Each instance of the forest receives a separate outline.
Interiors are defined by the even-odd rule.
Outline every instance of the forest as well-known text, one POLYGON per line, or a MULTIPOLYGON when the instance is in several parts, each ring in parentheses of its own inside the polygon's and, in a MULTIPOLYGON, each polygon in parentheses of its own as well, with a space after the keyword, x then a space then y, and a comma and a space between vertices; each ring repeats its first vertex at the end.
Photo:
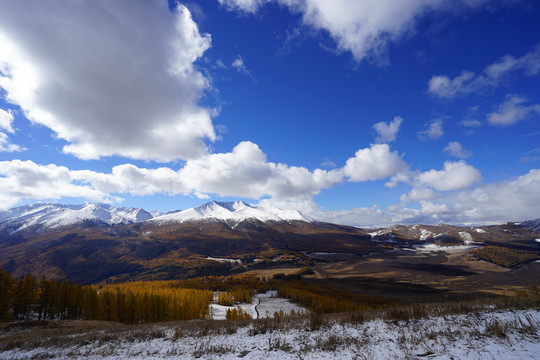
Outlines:
MULTIPOLYGON (((7 272, 0 269, 0 320, 23 319, 48 320, 72 320, 77 319, 110 321, 131 324, 198 319, 205 319, 208 315, 209 304, 215 299, 219 305, 234 306, 240 303, 251 303, 253 294, 265 292, 271 289, 277 290, 279 296, 300 304, 314 313, 333 313, 376 309, 398 305, 399 301, 387 300, 372 296, 365 296, 321 285, 313 285, 300 280, 300 276, 282 276, 278 273, 274 279, 265 280, 252 276, 228 276, 208 277, 185 280, 128 282, 102 285, 82 285, 68 281, 43 278, 37 279, 30 274, 17 279, 7 272)), ((250 317, 234 308, 229 311, 227 318, 233 319, 250 317)))

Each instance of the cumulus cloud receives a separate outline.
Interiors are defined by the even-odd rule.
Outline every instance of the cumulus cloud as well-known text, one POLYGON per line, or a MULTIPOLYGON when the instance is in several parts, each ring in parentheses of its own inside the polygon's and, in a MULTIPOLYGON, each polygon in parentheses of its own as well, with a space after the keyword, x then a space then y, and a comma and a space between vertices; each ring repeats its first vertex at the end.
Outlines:
POLYGON ((443 149, 443 152, 447 153, 451 156, 462 159, 465 159, 472 156, 472 152, 463 148, 461 144, 462 143, 455 141, 457 142, 449 142, 447 146, 443 149))
POLYGON ((404 37, 414 34, 416 23, 423 15, 434 11, 453 13, 463 10, 468 11, 479 7, 491 0, 461 0, 453 1, 403 0, 399 1, 387 0, 370 0, 366 1, 346 0, 335 0, 331 1, 321 0, 218 0, 230 10, 239 10, 246 13, 255 13, 262 5, 272 2, 285 6, 292 12, 301 14, 303 24, 318 30, 326 31, 336 42, 338 50, 351 52, 355 60, 359 62, 366 58, 384 63, 386 57, 389 44, 397 42, 404 37))
POLYGON ((467 190, 449 193, 439 197, 438 201, 420 200, 420 209, 414 209, 408 208, 401 204, 392 205, 384 209, 376 206, 337 211, 322 212, 310 215, 321 220, 364 227, 374 227, 387 226, 399 223, 407 224, 424 223, 428 224, 447 223, 471 225, 486 225, 516 221, 530 220, 540 213, 540 169, 532 169, 528 173, 508 181, 483 185, 467 190))
POLYGON ((96 159, 104 156, 117 155, 137 159, 150 159, 160 161, 195 158, 206 154, 206 141, 213 141, 216 137, 211 118, 212 111, 197 104, 210 82, 193 64, 211 45, 210 35, 200 34, 187 8, 180 5, 171 13, 165 1, 69 1, 45 0, 37 2, 26 0, 14 1, 0 0, 2 10, 0 16, 0 88, 4 90, 6 100, 21 107, 26 117, 32 121, 46 126, 67 143, 62 150, 83 159, 96 159))
POLYGON ((343 176, 339 170, 333 170, 329 171, 316 169, 312 172, 305 168, 267 162, 266 156, 255 143, 246 141, 239 144, 229 153, 214 154, 198 159, 188 161, 185 167, 178 173, 189 189, 195 189, 200 192, 218 194, 222 196, 239 196, 255 198, 260 198, 264 196, 271 196, 277 199, 281 199, 317 195, 321 189, 328 188, 342 180, 343 176))
POLYGON ((82 196, 92 201, 108 198, 109 194, 119 195, 126 194, 145 196, 157 194, 181 195, 193 195, 205 199, 209 195, 245 197, 256 199, 270 197, 272 201, 300 204, 311 204, 313 197, 321 191, 343 181, 359 182, 382 179, 407 170, 407 165, 396 152, 391 152, 387 144, 378 144, 358 151, 355 156, 348 159, 344 167, 328 170, 318 169, 310 170, 303 167, 289 166, 285 164, 269 162, 264 152, 254 143, 247 141, 238 144, 231 152, 225 153, 208 154, 199 158, 188 160, 181 169, 175 170, 165 167, 151 169, 141 168, 132 164, 114 166, 109 174, 87 170, 72 170, 54 165, 40 165, 30 162, 11 161, 6 163, 3 181, 26 183, 30 190, 33 181, 30 176, 22 176, 18 169, 31 167, 43 185, 36 185, 35 193, 28 190, 19 192, 7 187, 0 187, 0 192, 6 192, 5 197, 25 199, 35 199, 82 196), (48 186, 56 189, 57 193, 48 194, 44 189, 48 186), (57 173, 62 174, 61 181, 56 181, 57 173), (42 195, 33 197, 41 191, 42 195))
POLYGON ((400 201, 405 203, 412 202, 417 202, 419 201, 433 199, 440 196, 439 194, 434 191, 430 188, 424 187, 415 187, 408 193, 400 196, 400 201))
POLYGON ((408 167, 406 163, 397 152, 391 152, 390 147, 386 144, 375 144, 368 148, 361 149, 356 152, 354 157, 348 159, 344 168, 343 167, 344 174, 348 177, 349 181, 357 182, 362 181, 371 181, 383 179, 393 176, 400 172, 406 171, 408 167))
POLYGON ((433 121, 426 126, 424 130, 423 130, 418 133, 418 137, 423 140, 430 139, 437 139, 443 136, 444 135, 444 131, 442 126, 443 122, 443 121, 439 119, 433 121))
POLYGON ((105 193, 98 190, 91 186, 78 183, 70 170, 65 167, 52 164, 46 165, 40 165, 30 161, 13 160, 0 162, 0 199, 1 207, 9 207, 16 204, 22 199, 46 200, 59 199, 62 197, 79 197, 87 199, 91 201, 99 201, 106 202, 111 200, 111 197, 105 193))
POLYGON ((210 154, 197 159, 188 160, 183 168, 176 170, 165 167, 151 169, 141 168, 132 164, 124 164, 113 167, 111 173, 102 173, 89 170, 69 170, 68 168, 54 165, 39 165, 30 161, 22 162, 18 160, 2 162, 0 174, 0 198, 10 198, 2 206, 10 206, 22 199, 56 199, 62 197, 82 197, 92 201, 101 201, 113 198, 107 194, 128 194, 144 196, 158 194, 175 194, 192 195, 207 199, 209 193, 224 196, 238 196, 258 199, 269 195, 275 201, 310 199, 322 190, 342 181, 344 177, 342 169, 326 170, 316 169, 311 171, 306 168, 268 162, 266 156, 255 143, 241 142, 229 153, 210 154))
POLYGON ((384 143, 391 142, 395 140, 400 127, 403 121, 403 118, 396 116, 391 122, 387 123, 383 122, 379 122, 373 125, 373 127, 377 133, 376 141, 380 143, 384 143))
POLYGON ((477 169, 463 161, 451 162, 453 161, 445 161, 443 170, 437 170, 433 169, 419 174, 415 180, 421 184, 429 186, 437 190, 442 191, 460 190, 472 186, 475 182, 479 182, 482 178, 481 174, 477 169))
POLYGON ((454 208, 455 216, 455 220, 463 222, 473 222, 500 223, 508 221, 518 221, 529 220, 540 213, 540 169, 532 169, 526 174, 511 180, 479 187, 469 192, 458 193, 451 201, 455 202, 454 208))
POLYGON ((499 107, 497 111, 488 115, 488 123, 492 125, 506 126, 511 125, 521 120, 526 119, 529 115, 533 115, 535 114, 540 115, 540 104, 525 105, 527 99, 514 95, 509 95, 503 103, 499 107))
POLYGON ((445 99, 451 99, 457 96, 466 95, 472 93, 480 92, 497 87, 503 77, 513 72, 522 71, 525 75, 530 76, 537 75, 540 71, 540 43, 530 52, 517 59, 511 55, 505 55, 496 62, 486 67, 480 75, 476 75, 470 71, 464 71, 459 75, 452 79, 446 75, 440 75, 434 76, 429 80, 428 87, 428 92, 437 97, 445 99))

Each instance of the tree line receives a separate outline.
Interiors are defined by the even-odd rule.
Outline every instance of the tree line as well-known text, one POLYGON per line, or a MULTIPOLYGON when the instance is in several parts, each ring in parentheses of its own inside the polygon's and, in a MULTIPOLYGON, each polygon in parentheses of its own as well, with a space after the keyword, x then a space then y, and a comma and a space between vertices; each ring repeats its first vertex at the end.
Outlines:
POLYGON ((30 274, 15 280, 10 273, 0 269, 0 320, 20 319, 55 320, 75 319, 113 321, 131 324, 165 321, 185 320, 203 318, 208 314, 208 308, 213 298, 213 292, 209 290, 172 287, 168 282, 140 282, 106 285, 100 288, 92 285, 80 285, 72 282, 42 278, 38 280, 30 274))

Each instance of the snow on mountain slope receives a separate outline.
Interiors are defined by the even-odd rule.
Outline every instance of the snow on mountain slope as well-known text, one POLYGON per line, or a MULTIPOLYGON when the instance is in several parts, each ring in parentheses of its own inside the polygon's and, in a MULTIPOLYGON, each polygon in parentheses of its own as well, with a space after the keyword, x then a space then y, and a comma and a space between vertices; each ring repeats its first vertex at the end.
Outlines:
POLYGON ((23 206, 0 212, 0 221, 4 227, 9 225, 17 227, 16 232, 35 225, 39 225, 49 228, 54 228, 81 223, 87 221, 92 221, 104 223, 108 225, 125 224, 133 223, 147 220, 153 217, 151 214, 142 209, 134 208, 115 207, 110 205, 104 204, 67 205, 59 204, 34 204, 32 205, 23 206))
POLYGON ((532 231, 540 233, 540 219, 535 219, 537 220, 532 220, 523 222, 519 224, 519 225, 528 230, 532 230, 532 231))
POLYGON ((288 221, 297 220, 311 222, 313 220, 303 215, 299 211, 289 210, 285 210, 249 205, 241 201, 231 202, 221 202, 211 201, 200 206, 182 211, 162 215, 149 220, 152 222, 162 223, 194 221, 207 219, 227 221, 232 221, 237 224, 248 219, 255 219, 263 222, 272 221, 288 221))

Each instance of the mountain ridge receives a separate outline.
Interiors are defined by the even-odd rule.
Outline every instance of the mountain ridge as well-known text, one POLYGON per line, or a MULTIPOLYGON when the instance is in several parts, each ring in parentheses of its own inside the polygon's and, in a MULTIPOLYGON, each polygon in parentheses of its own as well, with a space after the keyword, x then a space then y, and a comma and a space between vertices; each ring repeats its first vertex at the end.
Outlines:
POLYGON ((229 202, 223 202, 211 201, 196 207, 184 210, 172 211, 165 213, 147 211, 141 208, 118 207, 106 204, 93 203, 77 205, 72 205, 48 203, 25 205, 0 212, 0 227, 11 227, 16 232, 34 226, 39 226, 49 229, 85 223, 92 223, 110 226, 112 225, 140 223, 150 221, 157 223, 168 223, 204 220, 208 219, 225 221, 230 223, 234 226, 243 221, 254 219, 262 222, 275 221, 303 221, 311 223, 312 219, 294 210, 287 210, 251 205, 241 201, 229 202))
POLYGON ((34 204, 0 212, 0 267, 18 276, 28 273, 89 283, 118 280, 169 279, 236 273, 266 267, 286 266, 299 267, 315 263, 331 263, 335 261, 352 261, 361 264, 374 256, 391 259, 399 255, 428 257, 439 252, 452 253, 460 252, 469 259, 482 259, 512 267, 540 259, 540 235, 532 230, 537 228, 538 220, 478 227, 462 227, 454 225, 395 225, 387 228, 367 229, 316 221, 297 212, 250 205, 243 202, 217 202, 213 201, 191 209, 155 215, 139 208, 122 208, 104 204, 65 205, 51 204, 34 204))

